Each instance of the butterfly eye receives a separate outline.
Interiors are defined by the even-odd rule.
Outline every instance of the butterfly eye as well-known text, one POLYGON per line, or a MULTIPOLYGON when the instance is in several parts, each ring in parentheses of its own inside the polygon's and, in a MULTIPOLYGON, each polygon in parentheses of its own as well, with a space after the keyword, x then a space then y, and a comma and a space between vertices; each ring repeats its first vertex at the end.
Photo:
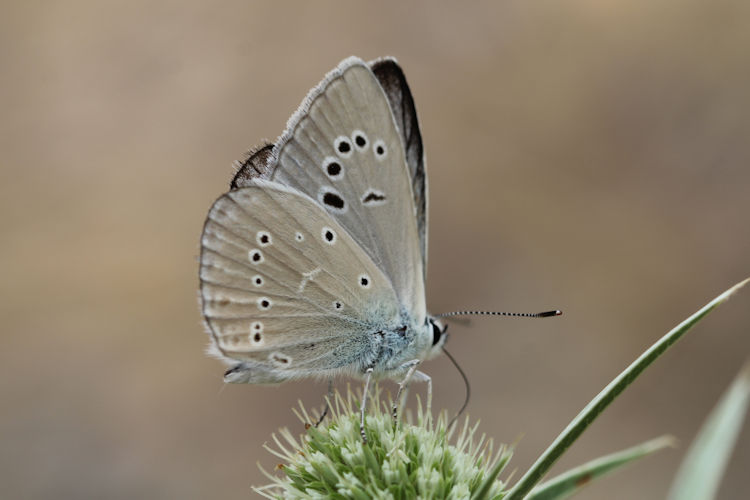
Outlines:
POLYGON ((442 336, 443 332, 440 328, 437 323, 432 323, 433 333, 433 340, 432 345, 435 346, 440 340, 442 336))

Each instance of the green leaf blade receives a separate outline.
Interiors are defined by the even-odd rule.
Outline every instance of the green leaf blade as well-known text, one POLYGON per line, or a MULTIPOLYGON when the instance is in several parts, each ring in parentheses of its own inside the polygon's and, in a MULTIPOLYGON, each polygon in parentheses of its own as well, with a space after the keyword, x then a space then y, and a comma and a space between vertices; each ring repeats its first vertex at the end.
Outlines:
POLYGON ((674 438, 670 436, 663 436, 627 449, 593 460, 566 472, 544 483, 533 489, 527 498, 535 500, 561 500, 567 498, 576 493, 591 482, 637 460, 663 449, 674 445, 674 438))
POLYGON ((709 416, 693 442, 677 474, 669 494, 669 500, 701 500, 714 498, 721 478, 731 455, 750 403, 750 362, 744 367, 709 416))
POLYGON ((723 303, 749 282, 750 278, 733 286, 709 302, 699 310, 674 328, 655 343, 622 372, 595 397, 585 407, 568 425, 508 493, 506 500, 519 500, 526 497, 533 488, 544 476, 560 457, 595 419, 649 366, 696 324, 714 309, 723 303))

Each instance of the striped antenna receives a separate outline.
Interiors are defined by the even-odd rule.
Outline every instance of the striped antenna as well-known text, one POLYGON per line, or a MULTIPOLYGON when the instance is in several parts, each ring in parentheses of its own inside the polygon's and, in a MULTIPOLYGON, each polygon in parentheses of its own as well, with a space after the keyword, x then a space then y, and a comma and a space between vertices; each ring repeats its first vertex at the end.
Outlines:
POLYGON ((537 318, 558 316, 562 315, 562 311, 558 310, 553 310, 537 313, 515 313, 491 311, 458 311, 439 314, 434 317, 440 318, 456 316, 470 316, 475 315, 494 316, 517 317, 530 317, 537 318))

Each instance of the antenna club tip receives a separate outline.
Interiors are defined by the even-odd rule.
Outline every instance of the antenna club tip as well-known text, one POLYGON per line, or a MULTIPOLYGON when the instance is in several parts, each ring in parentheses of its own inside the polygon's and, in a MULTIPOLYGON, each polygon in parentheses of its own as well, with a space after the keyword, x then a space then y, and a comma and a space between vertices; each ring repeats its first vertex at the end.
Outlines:
POLYGON ((563 315, 561 310, 553 310, 551 311, 547 311, 539 314, 540 317, 550 317, 563 315))

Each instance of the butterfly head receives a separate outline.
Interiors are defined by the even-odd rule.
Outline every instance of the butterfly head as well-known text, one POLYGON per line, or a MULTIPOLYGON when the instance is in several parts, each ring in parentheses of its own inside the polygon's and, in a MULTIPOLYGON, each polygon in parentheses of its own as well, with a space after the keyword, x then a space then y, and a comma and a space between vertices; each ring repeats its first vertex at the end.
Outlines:
POLYGON ((427 358, 432 358, 441 352, 443 346, 447 340, 448 336, 447 331, 448 325, 436 317, 432 317, 428 316, 426 322, 432 337, 432 344, 429 348, 427 358))

